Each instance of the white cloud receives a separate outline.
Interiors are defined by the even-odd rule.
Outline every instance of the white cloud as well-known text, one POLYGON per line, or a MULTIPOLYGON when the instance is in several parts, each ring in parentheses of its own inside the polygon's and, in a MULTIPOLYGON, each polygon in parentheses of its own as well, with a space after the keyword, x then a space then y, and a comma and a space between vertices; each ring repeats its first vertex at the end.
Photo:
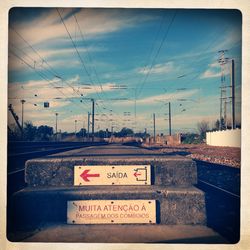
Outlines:
POLYGON ((80 77, 81 76, 77 75, 76 76, 69 80, 68 81, 68 82, 73 83, 79 83, 80 79, 80 77))
MULTIPOLYGON (((15 22, 12 27, 36 50, 43 59, 48 60, 49 58, 49 64, 53 67, 58 66, 56 67, 65 66, 65 60, 60 57, 64 56, 67 57, 68 67, 74 67, 81 63, 77 60, 73 60, 72 54, 76 53, 73 47, 67 32, 60 18, 56 9, 51 9, 34 19, 24 22, 15 22), (53 44, 54 49, 46 49, 53 44), (64 45, 60 48, 58 44, 64 45)), ((84 32, 85 40, 110 33, 125 28, 132 27, 140 23, 156 17, 152 17, 145 14, 139 16, 126 13, 117 9, 109 9, 100 11, 96 9, 81 9, 79 12, 75 13, 82 33, 84 32)), ((20 57, 34 68, 34 61, 36 61, 35 68, 43 71, 46 66, 40 58, 12 28, 9 31, 10 50, 9 65, 9 70, 18 70, 27 69, 27 65, 11 53, 14 53, 20 57)), ((81 34, 76 24, 76 20, 72 14, 74 10, 72 9, 59 9, 62 17, 68 16, 64 21, 67 28, 73 40, 77 45, 79 53, 86 53, 87 49, 90 52, 102 51, 106 48, 102 47, 97 48, 92 46, 83 47, 81 34)))
MULTIPOLYGON (((143 98, 136 100, 136 104, 139 105, 149 105, 156 104, 160 102, 164 103, 165 102, 178 99, 191 97, 199 91, 198 89, 194 89, 192 90, 184 91, 158 95, 151 96, 149 97, 143 98)), ((120 101, 118 106, 129 106, 134 105, 134 100, 133 99, 129 100, 120 101)))
MULTIPOLYGON (((76 104, 81 102, 79 101, 83 98, 83 103, 85 103, 84 98, 92 94, 108 92, 114 91, 113 88, 117 84, 113 83, 107 83, 100 85, 94 85, 96 86, 80 84, 80 78, 78 74, 76 76, 66 81, 62 81, 57 78, 52 79, 50 83, 44 80, 34 81, 29 81, 25 83, 17 82, 8 84, 8 95, 9 101, 12 105, 17 106, 18 112, 21 110, 20 99, 26 99, 27 103, 31 103, 32 108, 30 109, 33 110, 34 108, 34 104, 37 104, 36 108, 39 107, 43 107, 43 102, 48 101, 50 104, 50 108, 54 108, 52 109, 63 107, 70 105, 74 105, 71 100, 75 100, 76 104)), ((28 108, 29 106, 25 107, 28 108)))
POLYGON ((191 126, 196 128, 197 127, 197 123, 202 121, 204 120, 209 122, 210 126, 218 119, 218 115, 210 115, 192 114, 180 114, 175 116, 174 115, 173 120, 174 124, 179 127, 183 126, 183 124, 188 125, 186 126, 191 126))
POLYGON ((137 103, 140 104, 151 104, 157 102, 172 101, 170 100, 176 99, 174 100, 178 99, 190 97, 197 93, 200 90, 196 89, 191 90, 174 93, 171 93, 159 95, 153 96, 138 100, 137 103))
POLYGON ((237 28, 231 28, 229 32, 227 32, 223 38, 222 36, 220 42, 218 42, 218 45, 213 49, 217 51, 223 49, 231 49, 231 47, 237 44, 242 41, 242 36, 241 29, 237 28))
MULTIPOLYGON (((43 70, 50 71, 50 67, 56 67, 65 66, 65 56, 67 59, 67 69, 72 68, 81 65, 80 61, 76 59, 75 54, 76 52, 74 48, 69 48, 65 49, 65 48, 50 49, 44 50, 46 49, 36 49, 40 57, 33 51, 29 49, 29 50, 25 49, 19 50, 10 47, 10 51, 9 62, 8 67, 9 65, 9 70, 22 70, 31 67, 35 70, 43 70), (27 62, 30 66, 26 65, 27 62), (49 65, 48 67, 47 62, 49 65)), ((105 50, 102 48, 92 47, 90 48, 78 48, 78 51, 81 55, 88 52, 88 53, 100 51, 105 50)))
POLYGON ((175 66, 174 68, 174 63, 172 62, 168 62, 166 63, 160 64, 156 64, 156 65, 152 67, 151 71, 150 68, 151 67, 145 67, 137 69, 137 72, 141 74, 145 74, 145 75, 149 73, 150 72, 152 74, 160 74, 172 72, 177 69, 176 68, 175 66))
MULTIPOLYGON (((38 52, 41 57, 45 59, 47 59, 51 57, 57 56, 68 55, 73 53, 77 53, 76 52, 74 48, 56 48, 58 49, 54 49, 42 50, 40 49, 38 52)), ((79 53, 86 53, 87 49, 85 48, 80 48, 78 49, 79 53)), ((94 51, 94 49, 91 49, 91 51, 94 51)), ((90 51, 90 49, 87 50, 90 51)))
POLYGON ((218 62, 214 62, 210 64, 209 63, 209 67, 214 68, 220 68, 220 66, 218 62))
MULTIPOLYGON (((218 62, 214 62, 208 65, 209 68, 202 74, 201 74, 200 78, 202 79, 207 78, 211 78, 220 77, 221 75, 221 71, 220 66, 218 62)), ((230 74, 230 70, 228 64, 226 64, 224 70, 224 74, 226 75, 230 74)))
POLYGON ((202 79, 207 78, 211 78, 218 77, 222 74, 221 73, 217 71, 218 72, 214 71, 213 71, 210 69, 206 70, 200 77, 202 79))
MULTIPOLYGON (((143 22, 153 18, 146 15, 140 15, 140 19, 135 15, 131 15, 123 14, 124 12, 117 9, 109 9, 100 11, 97 9, 82 9, 77 13, 75 15, 77 18, 79 25, 87 38, 102 34, 105 34, 116 31, 123 28, 130 27, 138 24, 138 22, 143 22)), ((67 32, 64 27, 56 10, 57 9, 52 9, 35 19, 31 21, 23 23, 15 23, 15 27, 22 36, 33 45, 36 44, 54 39, 59 39, 66 38, 69 40, 67 32)), ((77 27, 75 19, 73 15, 69 15, 69 17, 64 21, 66 25, 69 32, 74 40, 80 38, 80 33, 77 27)), ((59 9, 62 17, 64 17, 72 11, 72 9, 59 9)), ((13 30, 10 30, 10 41, 17 41, 17 36, 13 30)), ((20 43, 20 39, 18 38, 18 39, 20 43)))
POLYGON ((24 98, 22 99, 29 98, 34 98, 36 94, 38 98, 40 97, 46 98, 49 96, 53 95, 55 90, 57 89, 52 89, 53 84, 58 85, 56 84, 60 83, 59 79, 51 79, 51 83, 45 80, 39 80, 37 81, 33 80, 23 83, 21 82, 9 83, 8 88, 8 97, 11 98, 24 98), (45 89, 50 89, 49 91, 45 91, 45 89))

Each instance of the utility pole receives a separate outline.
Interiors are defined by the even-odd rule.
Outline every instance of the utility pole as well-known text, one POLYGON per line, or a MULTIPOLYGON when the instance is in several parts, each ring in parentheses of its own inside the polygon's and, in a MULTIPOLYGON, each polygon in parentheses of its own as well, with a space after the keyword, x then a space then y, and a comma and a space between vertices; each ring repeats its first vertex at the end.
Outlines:
POLYGON ((22 128, 19 122, 19 118, 16 114, 13 109, 12 104, 9 104, 8 109, 9 107, 9 110, 11 113, 17 125, 20 130, 21 134, 22 132, 22 128))
POLYGON ((94 99, 91 99, 92 103, 92 143, 94 140, 94 122, 95 108, 95 104, 94 99))
POLYGON ((21 101, 22 105, 22 120, 21 124, 22 130, 22 140, 23 138, 23 131, 24 117, 24 106, 25 100, 22 99, 21 101))
POLYGON ((58 113, 55 113, 56 117, 56 124, 55 128, 56 132, 56 142, 57 140, 57 123, 58 119, 57 121, 58 117, 58 113))
POLYGON ((147 137, 147 128, 144 128, 144 132, 143 139, 146 139, 147 137))
POLYGON ((110 122, 110 127, 111 131, 110 129, 111 133, 111 138, 113 135, 113 120, 114 122, 113 117, 113 111, 114 110, 110 109, 110 113, 109 116, 111 117, 110 122))
POLYGON ((232 129, 235 129, 236 128, 235 117, 235 66, 234 61, 232 58, 231 71, 231 86, 232 102, 232 129))
POLYGON ((85 123, 83 119, 83 123, 82 126, 83 124, 82 131, 82 136, 84 142, 84 127, 85 123))
POLYGON ((75 120, 75 135, 76 137, 77 127, 77 120, 75 120))
POLYGON ((220 54, 218 61, 221 67, 221 83, 220 104, 220 130, 222 130, 222 119, 224 118, 224 121, 226 123, 227 116, 226 112, 227 98, 227 87, 225 83, 225 65, 227 64, 228 60, 228 58, 225 58, 225 53, 228 51, 226 50, 222 50, 218 51, 220 54), (224 102, 224 117, 223 117, 222 118, 223 110, 223 100, 224 102))
POLYGON ((156 141, 156 137, 155 124, 155 113, 153 113, 153 120, 154 134, 154 144, 156 141))
POLYGON ((137 122, 137 98, 136 100, 137 96, 137 90, 135 87, 134 100, 134 134, 136 132, 137 122))
POLYGON ((169 101, 169 134, 171 137, 171 104, 169 101))
POLYGON ((88 124, 87 130, 88 134, 88 139, 89 137, 90 122, 90 113, 88 111, 88 120, 87 118, 88 124))
POLYGON ((224 120, 225 126, 227 129, 227 102, 228 101, 224 100, 224 120))

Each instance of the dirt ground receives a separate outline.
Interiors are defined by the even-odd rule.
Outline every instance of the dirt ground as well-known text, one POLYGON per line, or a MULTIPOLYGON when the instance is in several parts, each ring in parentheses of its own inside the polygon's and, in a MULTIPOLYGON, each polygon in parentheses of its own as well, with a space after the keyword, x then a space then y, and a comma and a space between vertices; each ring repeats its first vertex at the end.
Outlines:
POLYGON ((159 151, 167 153, 178 152, 186 156, 187 157, 194 159, 206 161, 219 164, 222 164, 237 168, 240 168, 241 151, 240 148, 228 147, 209 146, 204 144, 181 144, 183 145, 167 146, 166 146, 160 149, 158 149, 159 151))

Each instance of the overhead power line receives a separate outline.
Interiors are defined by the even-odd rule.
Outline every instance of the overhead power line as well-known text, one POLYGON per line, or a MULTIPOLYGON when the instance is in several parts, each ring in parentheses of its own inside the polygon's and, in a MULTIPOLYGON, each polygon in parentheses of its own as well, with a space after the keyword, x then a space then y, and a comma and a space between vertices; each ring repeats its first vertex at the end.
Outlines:
MULTIPOLYGON (((61 76, 60 75, 57 71, 55 71, 49 63, 43 58, 42 57, 38 52, 23 36, 13 27, 10 28, 18 35, 18 37, 28 45, 35 54, 39 57, 42 62, 41 66, 51 74, 55 77, 66 83, 73 91, 75 93, 78 95, 80 95, 79 91, 76 91, 72 85, 61 76), (48 69, 44 68, 43 63, 45 63, 48 67, 48 69)), ((37 61, 32 58, 26 53, 21 49, 16 47, 12 42, 11 45, 12 46, 16 49, 20 51, 30 59, 34 64, 34 66, 31 68, 36 68, 35 66, 35 62, 37 61)))
POLYGON ((76 103, 71 100, 71 97, 68 97, 64 92, 57 88, 56 87, 55 82, 49 79, 47 75, 43 73, 38 71, 36 68, 31 65, 25 60, 18 55, 14 52, 11 50, 10 49, 10 53, 16 57, 23 63, 26 65, 31 69, 43 79, 46 81, 59 92, 73 104, 77 107, 79 108, 79 107, 76 103))
POLYGON ((177 10, 176 10, 169 24, 165 34, 157 51, 153 59, 150 67, 147 72, 143 81, 141 84, 139 91, 137 92, 137 96, 139 96, 140 95, 145 84, 147 79, 148 79, 149 74, 150 74, 153 67, 159 54, 162 47, 167 38, 171 27, 174 21, 177 14, 177 10))
MULTIPOLYGON (((10 49, 10 53, 14 55, 16 57, 26 65, 30 68, 35 71, 36 75, 37 74, 46 81, 54 87, 55 86, 53 82, 49 79, 48 79, 46 75, 41 72, 37 71, 36 68, 35 68, 27 62, 13 51, 11 50, 10 49)), ((61 94, 67 98, 69 97, 65 95, 64 92, 63 92, 59 89, 56 88, 57 91, 61 93, 61 94)), ((79 106, 69 99, 70 102, 79 108, 79 106)))
MULTIPOLYGON (((74 41, 61 15, 59 10, 57 9, 56 9, 60 18, 61 21, 71 41, 76 52, 83 67, 83 68, 87 75, 95 91, 96 95, 100 100, 101 98, 101 97, 98 92, 95 88, 96 87, 89 72, 88 71, 86 66, 80 54, 74 41)), ((101 91, 103 90, 101 86, 101 91)))
MULTIPOLYGON (((93 59, 88 48, 88 46, 87 46, 85 37, 84 32, 83 32, 79 23, 76 15, 75 14, 73 15, 78 28, 83 42, 85 45, 86 50, 90 63, 92 63, 92 65, 93 71, 95 75, 100 88, 101 92, 106 99, 108 99, 106 94, 103 89, 103 87, 101 83, 100 78, 97 72, 96 68, 93 63, 93 59)), ((102 104, 103 108, 104 107, 106 106, 102 104)), ((99 97, 101 96, 99 95, 98 95, 99 97)), ((95 87, 94 85, 93 87, 95 87)), ((93 81, 92 82, 93 84, 93 81)))
POLYGON ((162 18, 161 23, 160 21, 160 25, 158 29, 155 37, 151 47, 150 52, 148 55, 148 57, 144 66, 142 74, 143 72, 143 75, 148 67, 150 59, 152 55, 152 53, 154 50, 155 43, 157 40, 160 33, 160 31, 163 25, 164 20, 166 16, 165 14, 162 18))
MULTIPOLYGON (((73 40, 73 39, 64 21, 58 9, 56 9, 60 18, 61 21, 70 39, 77 54, 82 65, 84 70, 89 78, 90 82, 92 83, 93 87, 95 87, 94 83, 89 72, 88 71, 84 62, 80 54, 74 41, 73 40)), ((100 99, 100 97, 97 91, 96 90, 96 94, 100 99)))
MULTIPOLYGON (((75 90, 74 86, 73 86, 61 76, 59 74, 56 70, 54 70, 50 64, 43 58, 42 57, 34 47, 14 28, 12 26, 11 28, 18 36, 23 41, 28 45, 35 54, 39 57, 42 62, 41 66, 43 67, 45 71, 47 71, 55 77, 56 77, 67 84, 66 85, 70 87, 77 96, 78 98, 80 97, 81 99, 81 102, 83 105, 82 100, 85 104, 87 103, 85 99, 83 98, 81 98, 82 95, 79 91, 80 90, 75 90), (48 68, 44 68, 44 63, 46 64, 48 68)), ((30 68, 34 70, 40 76, 47 81, 62 94, 73 104, 77 107, 79 108, 79 106, 74 102, 61 91, 59 89, 58 90, 54 84, 53 86, 53 82, 50 81, 46 75, 38 71, 36 67, 36 60, 30 57, 29 55, 19 48, 18 48, 12 43, 11 42, 11 47, 12 45, 15 49, 20 51, 33 62, 33 66, 19 56, 14 52, 12 50, 12 54, 18 58, 30 68)), ((84 108, 86 107, 84 106, 83 106, 84 108)))
MULTIPOLYGON (((80 26, 76 15, 75 14, 73 15, 78 28, 79 29, 82 40, 85 44, 86 45, 86 40, 84 36, 84 34, 80 26)), ((97 79, 98 83, 103 94, 105 95, 105 91, 104 93, 103 88, 101 83, 97 72, 95 67, 94 66, 93 64, 92 66, 97 79)), ((92 64, 93 62, 93 61, 87 46, 84 47, 86 47, 87 54, 89 59, 92 64)))

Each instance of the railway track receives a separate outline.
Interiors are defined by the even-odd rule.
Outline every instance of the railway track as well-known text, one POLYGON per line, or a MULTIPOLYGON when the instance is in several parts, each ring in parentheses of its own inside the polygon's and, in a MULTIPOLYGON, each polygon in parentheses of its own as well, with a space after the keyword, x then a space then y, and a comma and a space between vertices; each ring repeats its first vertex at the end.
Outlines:
MULTIPOLYGON (((207 225, 212 228, 227 239, 231 243, 235 243, 239 240, 240 218, 240 171, 241 170, 224 165, 211 163, 198 160, 196 160, 198 179, 197 188, 203 190, 205 194, 207 215, 207 225)), ((55 149, 47 148, 43 148, 43 151, 38 150, 38 146, 34 151, 25 152, 17 151, 9 157, 15 158, 19 164, 18 168, 9 168, 8 177, 8 198, 13 193, 25 187, 24 178, 24 165, 25 161, 20 165, 20 159, 24 160, 56 153, 72 149, 71 147, 59 147, 55 149)), ((80 147, 78 144, 75 148, 80 147)), ((30 147, 26 147, 27 150, 30 147)))
POLYGON ((7 190, 8 196, 17 191, 25 187, 26 185, 24 181, 24 170, 25 162, 30 159, 36 158, 70 150, 79 148, 92 146, 97 145, 103 145, 107 143, 98 143, 92 142, 94 143, 72 142, 29 142, 11 142, 8 146, 8 154, 7 181, 8 185, 7 190))
POLYGON ((231 195, 235 197, 240 197, 240 170, 241 169, 232 167, 225 165, 212 163, 198 160, 195 160, 197 167, 198 180, 200 185, 206 186, 211 189, 216 190, 219 192, 223 192, 228 195, 231 195))
POLYGON ((229 195, 236 198, 240 199, 240 195, 238 195, 222 188, 221 188, 218 186, 212 184, 200 179, 198 179, 198 183, 197 186, 205 185, 210 188, 214 189, 219 192, 223 192, 227 195, 229 195))
MULTIPOLYGON (((233 192, 229 190, 228 190, 220 185, 216 185, 213 181, 213 183, 209 182, 209 178, 205 179, 199 178, 198 179, 197 187, 201 187, 206 190, 210 189, 215 191, 224 193, 224 195, 228 195, 238 199, 240 199, 240 197, 239 193, 233 192)), ((77 148, 78 146, 76 147, 73 146, 69 147, 64 147, 60 148, 41 151, 25 152, 16 154, 10 157, 26 156, 25 158, 29 159, 33 158, 34 155, 38 157, 46 155, 53 154, 58 152, 65 151, 77 148)), ((18 185, 19 189, 15 187, 15 191, 19 191, 20 187, 25 187, 24 179, 23 181, 17 181, 20 177, 24 177, 24 169, 25 171, 24 164, 23 164, 22 168, 18 169, 8 172, 8 178, 9 184, 14 183, 20 183, 20 185, 18 185), (11 181, 10 179, 15 179, 11 181)), ((216 167, 220 167, 227 168, 229 172, 232 169, 224 165, 211 163, 202 161, 196 161, 198 169, 198 174, 198 175, 202 175, 200 174, 199 174, 202 170, 200 168, 205 165, 210 167, 211 169, 211 166, 216 167)), ((232 172, 240 172, 236 170, 235 170, 232 172)), ((12 185, 7 185, 12 187, 14 186, 12 185)))
POLYGON ((216 164, 208 162, 200 161, 196 161, 197 167, 198 179, 197 188, 201 189, 205 193, 207 216, 207 225, 212 228, 219 233, 231 243, 237 243, 239 239, 240 235, 240 171, 239 169, 220 164, 216 164))

